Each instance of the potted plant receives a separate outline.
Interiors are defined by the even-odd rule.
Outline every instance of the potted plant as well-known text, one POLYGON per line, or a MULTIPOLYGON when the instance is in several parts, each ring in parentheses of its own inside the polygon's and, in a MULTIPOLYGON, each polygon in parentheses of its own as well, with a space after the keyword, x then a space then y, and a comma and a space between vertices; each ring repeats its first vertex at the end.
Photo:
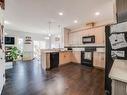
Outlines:
POLYGON ((13 47, 10 52, 10 57, 14 60, 12 61, 16 61, 20 55, 20 51, 17 47, 13 47))

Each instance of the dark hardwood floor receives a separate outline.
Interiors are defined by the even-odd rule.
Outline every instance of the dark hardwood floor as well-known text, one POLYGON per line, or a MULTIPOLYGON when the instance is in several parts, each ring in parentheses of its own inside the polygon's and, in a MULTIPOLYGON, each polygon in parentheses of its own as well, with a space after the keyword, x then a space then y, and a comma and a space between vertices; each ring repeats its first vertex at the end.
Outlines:
POLYGON ((41 67, 41 66, 38 61, 34 61, 20 62, 22 61, 15 63, 13 69, 6 71, 6 75, 7 79, 6 78, 6 83, 3 90, 2 95, 104 95, 104 71, 102 70, 97 69, 93 68, 93 69, 77 64, 71 63, 52 70, 50 71, 45 72, 41 67))

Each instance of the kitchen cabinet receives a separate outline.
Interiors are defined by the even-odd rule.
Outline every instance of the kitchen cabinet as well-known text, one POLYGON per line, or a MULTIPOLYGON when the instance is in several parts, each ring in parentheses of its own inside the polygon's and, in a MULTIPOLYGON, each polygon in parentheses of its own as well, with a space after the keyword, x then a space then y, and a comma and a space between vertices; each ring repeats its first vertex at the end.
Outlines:
POLYGON ((91 36, 95 36, 95 43, 93 44, 105 44, 105 27, 103 26, 99 26, 101 27, 97 27, 89 29, 85 29, 80 31, 72 32, 70 30, 69 35, 69 43, 68 41, 69 45, 73 45, 77 46, 80 45, 84 45, 82 42, 82 37, 91 36))
POLYGON ((69 45, 80 45, 82 43, 82 39, 81 32, 72 32, 70 33, 69 34, 69 45))
POLYGON ((72 62, 81 64, 81 51, 73 51, 71 56, 71 60, 72 62))
MULTIPOLYGON (((81 64, 81 50, 82 49, 82 51, 84 51, 85 53, 84 48, 80 48, 78 48, 80 49, 76 48, 74 49, 72 50, 74 51, 69 50, 61 51, 52 51, 54 50, 50 51, 42 51, 41 56, 42 56, 41 61, 42 59, 42 66, 44 69, 48 69, 60 66, 61 65, 67 64, 71 62, 79 64, 81 64)), ((105 53, 103 49, 104 48, 100 49, 102 48, 99 49, 95 51, 93 51, 93 66, 97 67, 102 68, 104 69, 105 67, 105 53)))
POLYGON ((68 46, 69 44, 69 34, 70 30, 65 28, 64 29, 64 46, 68 46))
POLYGON ((117 21, 118 23, 127 21, 127 0, 116 0, 116 9, 117 21))
POLYGON ((60 52, 59 58, 60 60, 59 61, 60 65, 63 65, 71 62, 71 58, 72 52, 71 51, 69 52, 63 51, 65 52, 60 52))
POLYGON ((94 52, 93 61, 93 65, 96 67, 101 68, 105 68, 105 53, 103 52, 94 52))
POLYGON ((83 30, 81 31, 82 37, 86 36, 90 36, 95 34, 94 31, 95 33, 94 29, 96 28, 91 28, 89 29, 83 30))
POLYGON ((95 34, 92 35, 95 35, 95 43, 98 44, 105 44, 105 27, 96 27, 98 28, 94 28, 94 30, 93 30, 95 34))

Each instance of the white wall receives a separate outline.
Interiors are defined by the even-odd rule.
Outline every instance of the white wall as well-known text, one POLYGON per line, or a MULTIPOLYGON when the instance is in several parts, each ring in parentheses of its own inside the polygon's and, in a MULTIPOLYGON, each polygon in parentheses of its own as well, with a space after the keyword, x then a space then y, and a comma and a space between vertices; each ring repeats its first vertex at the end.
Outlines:
MULTIPOLYGON (((2 44, 2 48, 0 48, 0 95, 1 95, 2 90, 5 83, 5 78, 4 75, 5 75, 5 53, 4 53, 4 44, 2 44)), ((0 39, 3 39, 1 37, 4 37, 4 35, 3 35, 4 34, 4 31, 2 31, 2 26, 1 25, 4 25, 4 10, 1 8, 1 6, 0 6, 0 28, 1 28, 0 30, 0 39), (3 33, 2 32, 3 32, 3 33)), ((1 2, 3 2, 3 1, 0 1, 1 4, 3 4, 1 2)), ((2 41, 0 40, 0 41, 2 41)), ((1 43, 1 42, 0 42, 1 43)))
POLYGON ((33 33, 25 32, 13 30, 5 29, 5 32, 8 34, 5 36, 10 36, 18 38, 23 38, 23 39, 27 36, 33 37, 32 38, 32 40, 42 41, 46 41, 46 49, 53 48, 63 48, 64 46, 64 33, 61 29, 61 33, 57 34, 53 34, 50 38, 52 39, 46 39, 44 38, 49 36, 41 34, 33 33), (56 41, 55 38, 56 37, 59 35, 60 37, 60 41, 56 41))

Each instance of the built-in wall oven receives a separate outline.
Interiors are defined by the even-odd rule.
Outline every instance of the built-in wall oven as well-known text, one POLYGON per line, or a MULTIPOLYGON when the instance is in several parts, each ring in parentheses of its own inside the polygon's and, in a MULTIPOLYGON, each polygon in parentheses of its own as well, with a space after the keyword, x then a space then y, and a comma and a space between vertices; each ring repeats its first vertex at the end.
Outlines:
POLYGON ((89 67, 93 67, 93 54, 96 49, 95 47, 86 47, 84 51, 81 51, 81 64, 89 67))

